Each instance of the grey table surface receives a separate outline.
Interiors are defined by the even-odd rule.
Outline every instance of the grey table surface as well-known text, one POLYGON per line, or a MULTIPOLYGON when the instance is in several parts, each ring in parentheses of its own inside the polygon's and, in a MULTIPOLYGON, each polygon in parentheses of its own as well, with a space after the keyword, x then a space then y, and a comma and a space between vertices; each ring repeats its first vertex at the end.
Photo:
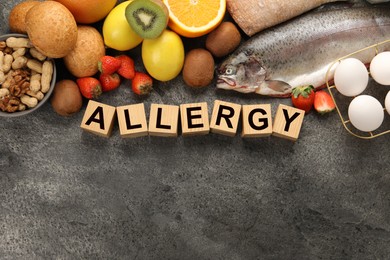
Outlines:
MULTIPOLYGON (((275 137, 244 139, 240 137, 241 127, 235 137, 210 134, 205 136, 168 138, 150 137, 122 139, 116 124, 111 138, 104 138, 82 131, 79 126, 86 107, 86 101, 81 112, 69 118, 57 116, 49 103, 35 113, 21 118, 2 118, 0 124, 0 259, 390 259, 390 135, 364 141, 352 136, 342 127, 337 113, 321 116, 311 113, 305 117, 299 139, 296 143, 275 137)), ((133 96, 127 81, 117 90, 106 94, 98 101, 115 106, 144 102, 147 115, 151 103, 177 104, 207 101, 210 112, 216 99, 243 104, 270 103, 274 113, 278 104, 290 104, 289 99, 274 99, 250 96, 215 89, 215 84, 198 91, 187 88, 181 77, 169 82, 156 84, 155 90, 148 98, 142 99, 133 96)), ((0 33, 8 32, 7 18, 10 10, 19 0, 0 2, 0 33)), ((133 57, 139 70, 143 69, 138 48, 129 52, 133 57)), ((59 78, 67 76, 59 61, 59 78)))

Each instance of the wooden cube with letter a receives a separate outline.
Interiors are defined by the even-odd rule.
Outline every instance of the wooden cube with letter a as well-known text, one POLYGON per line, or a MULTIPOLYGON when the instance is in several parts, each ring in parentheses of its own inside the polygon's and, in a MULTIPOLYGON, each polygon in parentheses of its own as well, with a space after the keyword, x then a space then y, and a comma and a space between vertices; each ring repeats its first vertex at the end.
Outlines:
POLYGON ((111 135, 114 123, 116 108, 112 106, 106 105, 90 99, 87 106, 86 111, 83 117, 82 122, 80 127, 84 130, 104 137, 108 137, 111 135))
POLYGON ((120 133, 122 137, 126 138, 139 137, 148 135, 148 130, 145 111, 144 104, 140 102, 139 104, 135 104, 124 106, 117 107, 117 115, 119 126, 120 133))
POLYGON ((209 123, 208 108, 206 102, 201 102, 203 103, 181 104, 180 107, 181 122, 182 130, 182 136, 197 135, 201 135, 208 134, 210 130, 209 123))
POLYGON ((271 104, 258 104, 256 105, 242 105, 242 137, 246 138, 249 137, 264 137, 272 135, 272 123, 271 104))
POLYGON ((170 137, 177 137, 178 133, 179 106, 171 105, 151 104, 149 120, 149 135, 153 136, 170 137))
POLYGON ((303 122, 305 111, 303 110, 292 107, 286 105, 280 104, 278 107, 274 120, 273 131, 273 135, 290 140, 295 141, 297 140, 300 132, 301 127, 303 122))
POLYGON ((210 126, 211 132, 229 136, 233 136, 236 134, 241 110, 241 105, 233 103, 216 100, 214 104, 210 126))

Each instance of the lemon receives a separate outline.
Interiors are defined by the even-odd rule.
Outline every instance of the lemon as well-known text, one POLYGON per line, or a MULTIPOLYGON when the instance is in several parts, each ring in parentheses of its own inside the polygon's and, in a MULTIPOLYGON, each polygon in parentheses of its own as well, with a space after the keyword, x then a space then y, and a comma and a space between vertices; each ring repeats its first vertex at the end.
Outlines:
POLYGON ((103 28, 103 36, 104 42, 106 46, 116 50, 122 51, 126 51, 131 49, 137 46, 141 43, 143 39, 137 34, 133 31, 126 19, 125 14, 125 10, 128 5, 131 1, 126 1, 113 8, 104 21, 103 28))

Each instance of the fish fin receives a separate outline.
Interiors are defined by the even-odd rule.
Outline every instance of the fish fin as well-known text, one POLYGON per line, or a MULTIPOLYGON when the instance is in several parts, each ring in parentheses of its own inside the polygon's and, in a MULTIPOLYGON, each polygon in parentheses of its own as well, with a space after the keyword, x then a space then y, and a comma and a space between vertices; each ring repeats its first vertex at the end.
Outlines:
POLYGON ((292 86, 285 82, 280 80, 266 80, 257 88, 256 93, 262 95, 277 97, 289 97, 291 94, 292 90, 292 86))

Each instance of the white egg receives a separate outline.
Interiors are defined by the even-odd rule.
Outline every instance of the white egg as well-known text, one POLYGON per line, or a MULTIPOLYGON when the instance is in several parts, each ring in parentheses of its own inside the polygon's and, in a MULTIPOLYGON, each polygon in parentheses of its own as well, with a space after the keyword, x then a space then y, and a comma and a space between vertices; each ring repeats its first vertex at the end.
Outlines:
POLYGON ((375 98, 371 96, 367 95, 360 95, 352 100, 349 106, 348 111, 349 119, 353 126, 362 131, 367 132, 373 131, 380 127, 384 119, 384 111, 382 106, 380 102, 375 98))
POLYGON ((385 101, 385 107, 388 114, 390 114, 390 91, 389 91, 386 96, 385 101))
POLYGON ((378 83, 382 85, 390 85, 390 52, 386 51, 378 54, 373 58, 370 64, 370 73, 373 79, 378 83))
POLYGON ((366 88, 368 84, 369 77, 367 69, 363 63, 359 60, 355 58, 346 58, 340 62, 337 66, 335 70, 334 78, 334 82, 337 90, 342 94, 349 97, 356 96, 362 93, 366 88))

